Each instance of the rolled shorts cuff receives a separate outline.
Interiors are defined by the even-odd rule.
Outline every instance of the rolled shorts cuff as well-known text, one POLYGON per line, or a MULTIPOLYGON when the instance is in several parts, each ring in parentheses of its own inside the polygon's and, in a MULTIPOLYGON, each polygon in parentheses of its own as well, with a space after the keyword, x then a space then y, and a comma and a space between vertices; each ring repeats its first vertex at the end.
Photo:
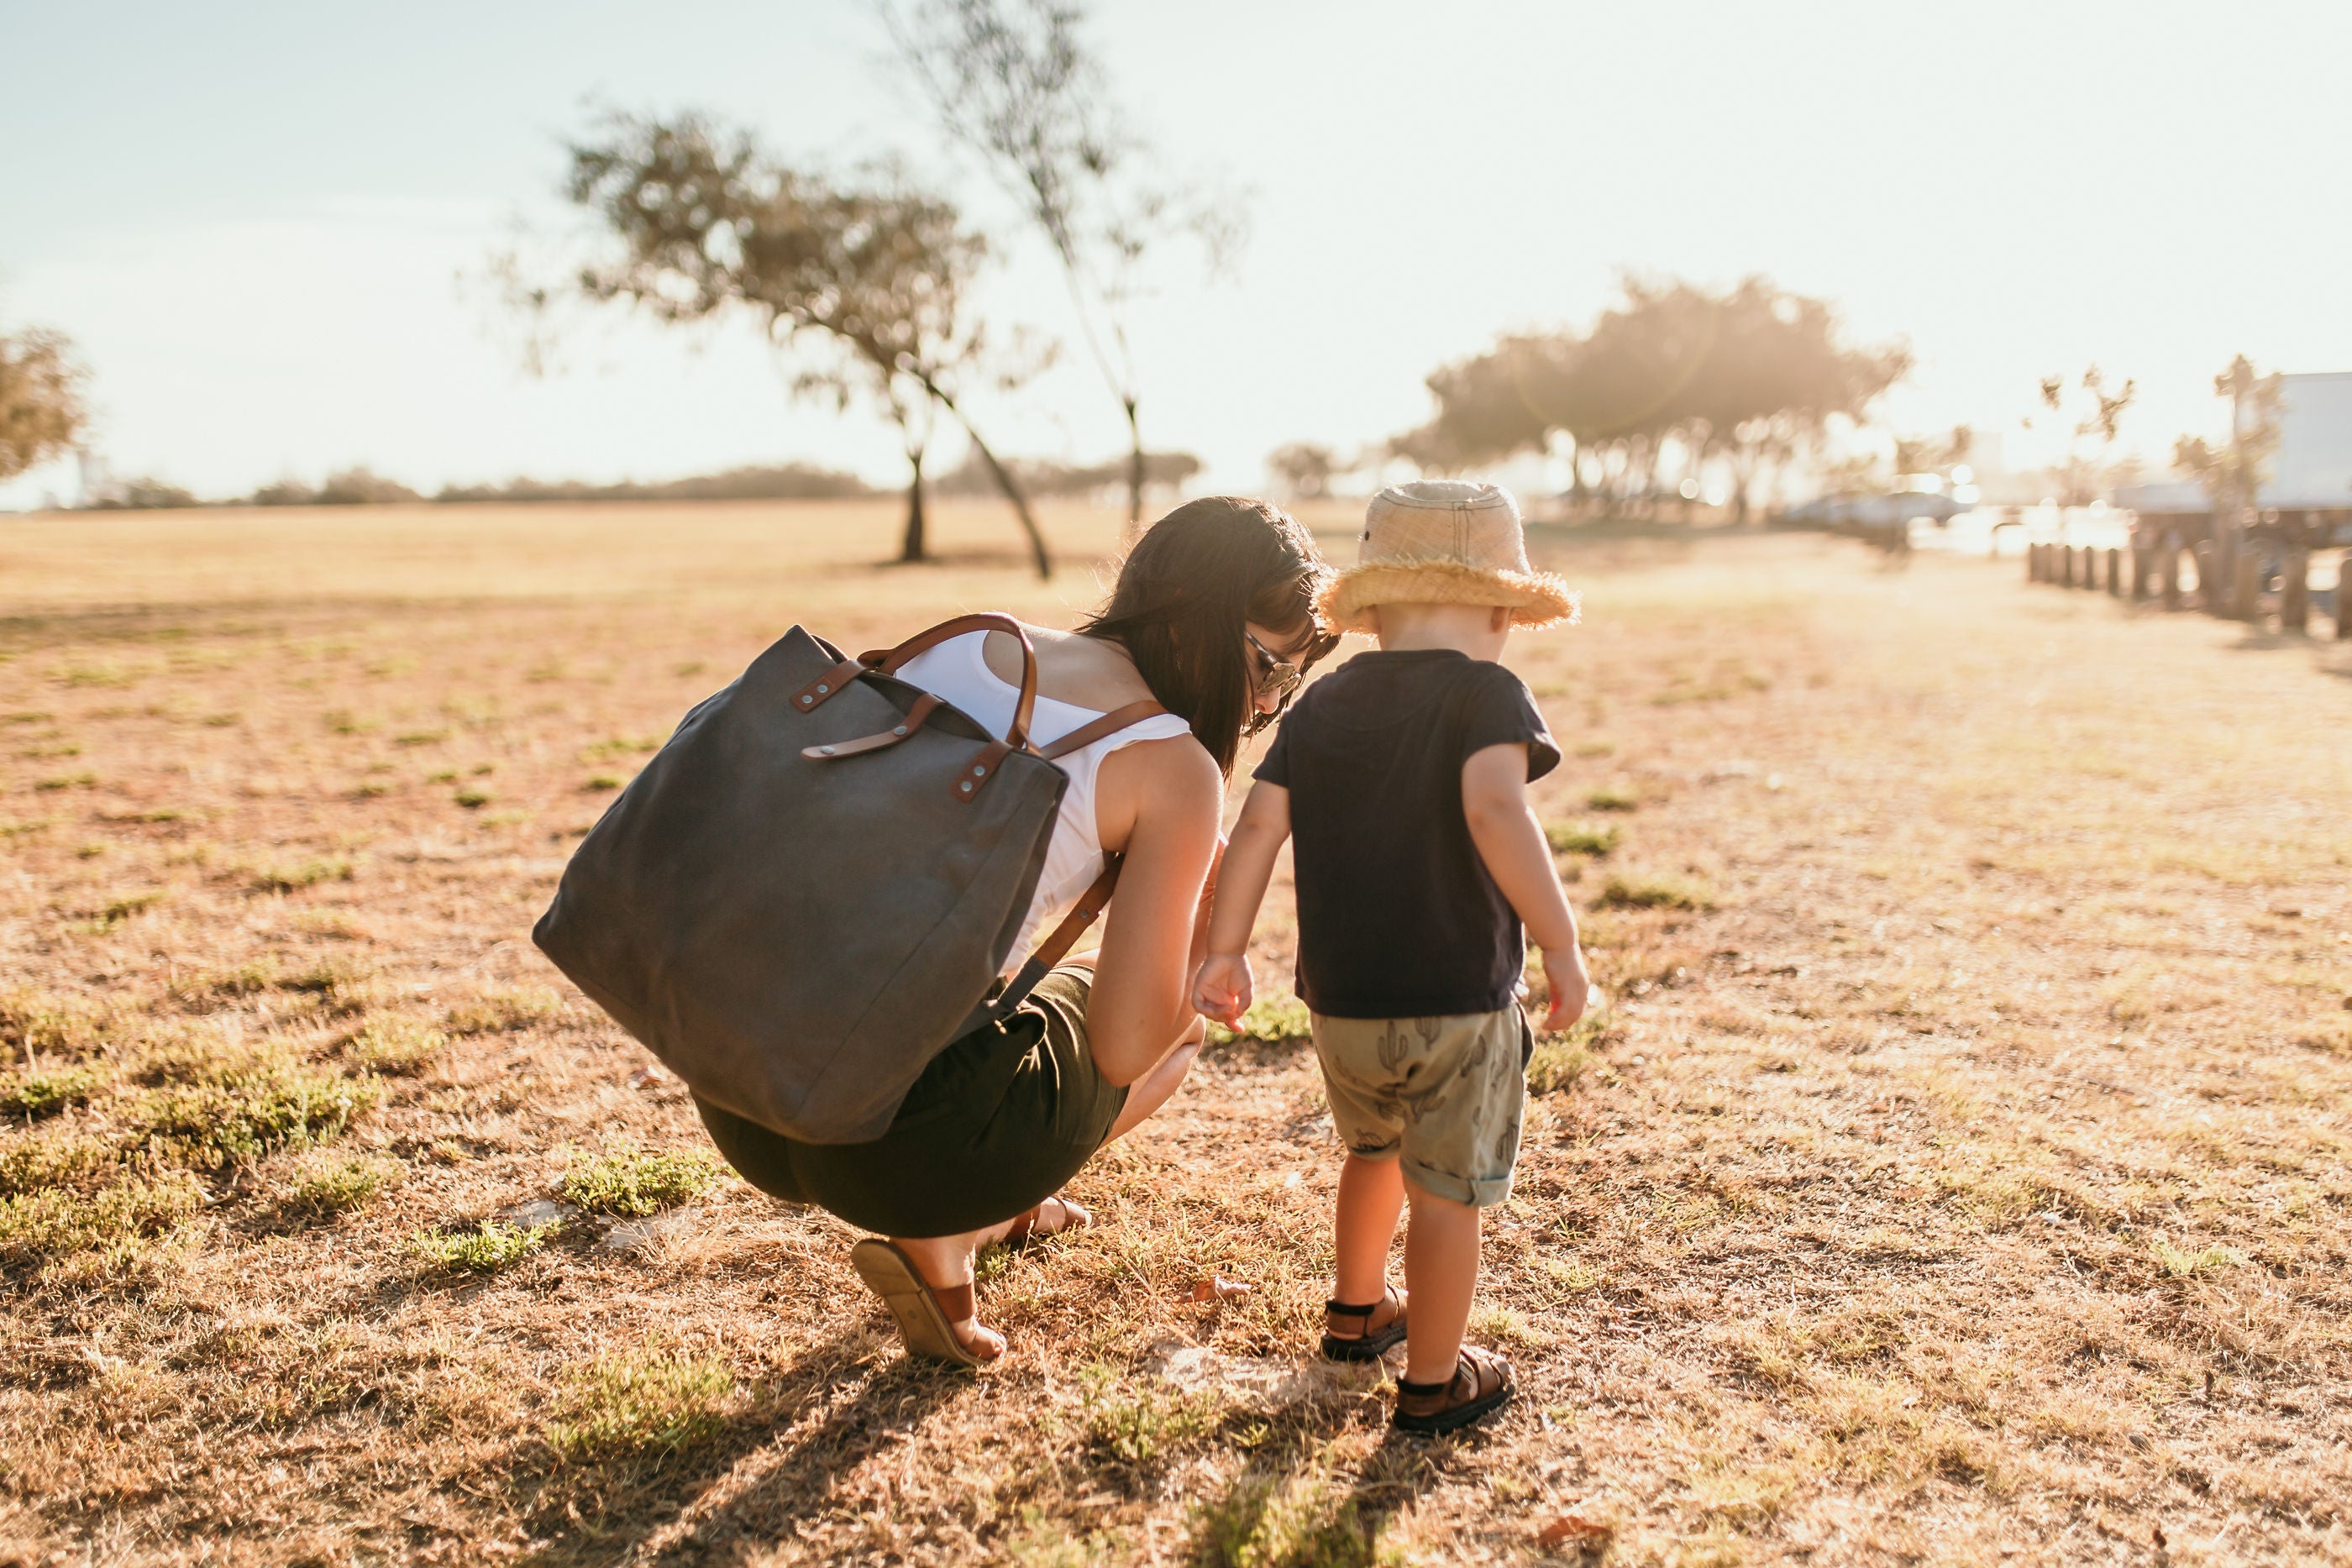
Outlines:
POLYGON ((1497 1207, 1507 1200, 1512 1189, 1512 1175, 1508 1171, 1499 1177, 1470 1178, 1435 1170, 1406 1156, 1400 1163, 1404 1178, 1434 1197, 1477 1208, 1497 1207))

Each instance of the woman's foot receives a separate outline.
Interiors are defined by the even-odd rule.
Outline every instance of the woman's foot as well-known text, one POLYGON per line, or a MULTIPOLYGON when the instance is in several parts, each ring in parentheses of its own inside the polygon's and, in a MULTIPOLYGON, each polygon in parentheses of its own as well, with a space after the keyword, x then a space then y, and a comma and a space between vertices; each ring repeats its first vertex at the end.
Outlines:
POLYGON ((1013 1220, 1002 1239, 1007 1248, 1019 1247, 1029 1239, 1048 1238, 1092 1225, 1092 1218, 1088 1211, 1059 1194, 1046 1198, 1013 1220))
POLYGON ((851 1260, 861 1278, 889 1309, 910 1354, 971 1367, 985 1365, 1005 1354, 1004 1337, 977 1322, 975 1292, 969 1273, 970 1250, 962 1251, 964 1278, 959 1282, 937 1285, 928 1275, 949 1272, 953 1260, 923 1255, 937 1251, 939 1241, 892 1241, 869 1238, 852 1248, 851 1260))
POLYGON ((1384 1285, 1381 1300, 1369 1305, 1351 1305, 1334 1301, 1327 1301, 1326 1326, 1321 1343, 1321 1354, 1328 1359, 1345 1363, 1375 1360, 1407 1336, 1406 1295, 1391 1285, 1384 1285))
POLYGON ((1445 1382, 1423 1384, 1400 1379, 1393 1425, 1399 1430, 1421 1434, 1447 1433, 1474 1423, 1507 1403, 1516 1390, 1510 1364, 1493 1353, 1466 1346, 1460 1350, 1454 1374, 1445 1382))

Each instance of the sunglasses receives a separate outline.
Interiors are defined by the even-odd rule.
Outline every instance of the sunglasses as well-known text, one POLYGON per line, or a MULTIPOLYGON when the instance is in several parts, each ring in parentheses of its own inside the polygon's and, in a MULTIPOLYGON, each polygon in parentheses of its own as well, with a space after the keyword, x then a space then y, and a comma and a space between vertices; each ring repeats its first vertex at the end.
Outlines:
POLYGON ((1255 657, 1259 673, 1254 685, 1260 692, 1271 692, 1278 699, 1273 712, 1254 711, 1244 734, 1253 737, 1277 721, 1301 685, 1307 669, 1338 644, 1338 635, 1317 632, 1297 663, 1276 655, 1245 629, 1244 633, 1255 657))

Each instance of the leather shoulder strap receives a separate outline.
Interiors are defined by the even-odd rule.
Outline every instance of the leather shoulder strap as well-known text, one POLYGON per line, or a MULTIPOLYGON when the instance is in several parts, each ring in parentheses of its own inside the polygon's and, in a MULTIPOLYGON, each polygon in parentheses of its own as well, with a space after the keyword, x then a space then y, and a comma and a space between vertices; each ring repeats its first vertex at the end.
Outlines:
POLYGON ((1155 700, 1144 699, 1115 709, 1082 726, 1043 748, 1040 754, 1048 760, 1055 760, 1151 717, 1165 715, 1168 710, 1155 700))

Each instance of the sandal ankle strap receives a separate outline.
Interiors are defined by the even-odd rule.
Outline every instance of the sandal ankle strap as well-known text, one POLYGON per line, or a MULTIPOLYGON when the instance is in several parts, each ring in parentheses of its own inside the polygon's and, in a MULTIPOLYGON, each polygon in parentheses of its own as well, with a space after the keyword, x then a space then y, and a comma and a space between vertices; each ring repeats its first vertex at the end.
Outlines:
POLYGON ((973 1285, 968 1282, 950 1287, 927 1287, 951 1325, 976 1317, 976 1297, 973 1285))

